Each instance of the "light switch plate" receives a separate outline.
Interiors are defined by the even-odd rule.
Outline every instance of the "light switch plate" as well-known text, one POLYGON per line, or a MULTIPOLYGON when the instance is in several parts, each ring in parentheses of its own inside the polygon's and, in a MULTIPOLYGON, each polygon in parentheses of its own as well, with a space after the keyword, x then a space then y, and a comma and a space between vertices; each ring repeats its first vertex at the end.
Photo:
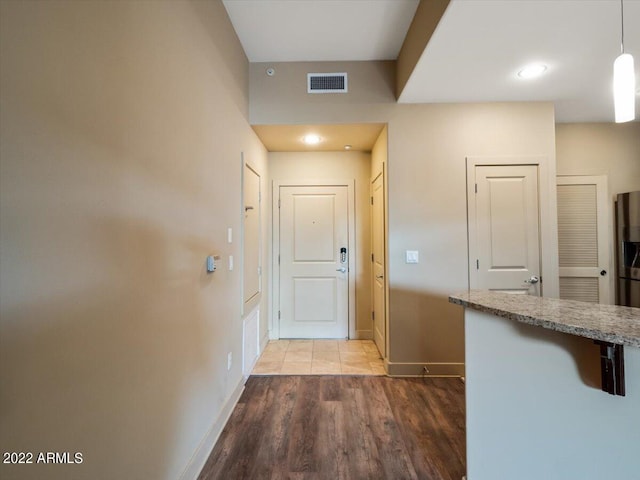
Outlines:
POLYGON ((409 264, 415 264, 419 263, 419 253, 420 252, 416 251, 407 250, 406 253, 406 263, 409 264))

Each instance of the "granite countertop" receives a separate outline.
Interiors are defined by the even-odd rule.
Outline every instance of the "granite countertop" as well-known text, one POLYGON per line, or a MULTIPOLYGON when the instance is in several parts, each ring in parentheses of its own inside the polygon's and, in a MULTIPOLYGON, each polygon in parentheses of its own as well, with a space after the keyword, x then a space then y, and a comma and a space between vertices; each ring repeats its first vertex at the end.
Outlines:
POLYGON ((473 290, 466 292, 450 295, 449 302, 512 320, 561 332, 616 344, 640 347, 640 308, 598 304, 577 301, 512 294, 482 290, 473 290))

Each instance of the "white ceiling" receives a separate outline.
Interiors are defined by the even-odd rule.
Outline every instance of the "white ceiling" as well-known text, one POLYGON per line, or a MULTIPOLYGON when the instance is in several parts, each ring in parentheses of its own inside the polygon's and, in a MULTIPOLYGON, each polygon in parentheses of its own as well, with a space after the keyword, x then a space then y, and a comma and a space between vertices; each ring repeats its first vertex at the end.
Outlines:
MULTIPOLYGON (((613 121, 612 78, 612 63, 620 51, 620 2, 616 0, 452 0, 398 101, 405 103, 482 102, 489 101, 553 101, 556 106, 556 120, 560 122, 613 121), (546 74, 537 80, 523 81, 515 75, 525 63, 539 61, 549 65, 546 74)), ((223 0, 250 62, 370 60, 396 59, 419 0, 223 0)), ((640 77, 640 0, 625 0, 625 50, 635 56, 637 77, 640 77)), ((636 107, 640 118, 640 94, 636 107)))
POLYGON ((395 60, 402 45, 418 4, 418 0, 222 0, 250 62, 329 61, 344 61, 395 60))
MULTIPOLYGON (((557 122, 614 121, 612 91, 613 61, 620 52, 620 2, 616 0, 453 0, 418 63, 400 98, 401 103, 481 102, 490 101, 554 101, 557 122), (516 76, 519 69, 528 62, 541 62, 549 66, 547 72, 536 80, 523 80, 516 76)), ((625 0, 625 50, 635 56, 636 77, 640 76, 640 0, 625 0)), ((636 109, 640 115, 640 96, 636 96, 636 109)))
POLYGON ((317 151, 344 151, 349 150, 353 152, 362 151, 371 151, 384 126, 382 123, 367 123, 365 124, 328 124, 312 125, 253 125, 254 130, 267 150, 271 152, 317 151), (303 141, 303 137, 308 134, 314 134, 319 136, 321 140, 319 144, 313 145, 306 145, 303 141), (349 149, 345 149, 345 145, 350 145, 349 149))

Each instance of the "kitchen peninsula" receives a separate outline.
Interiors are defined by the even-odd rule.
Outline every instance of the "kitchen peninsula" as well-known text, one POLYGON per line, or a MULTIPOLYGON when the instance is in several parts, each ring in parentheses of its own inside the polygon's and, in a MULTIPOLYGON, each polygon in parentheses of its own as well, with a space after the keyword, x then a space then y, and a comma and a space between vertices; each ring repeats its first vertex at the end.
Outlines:
POLYGON ((470 291, 449 296, 449 302, 465 307, 465 330, 467 429, 467 480, 485 480, 515 478, 520 480, 563 479, 639 478, 640 468, 640 309, 486 291, 470 291), (601 354, 616 350, 622 357, 613 372, 601 368, 608 360, 601 361, 601 354), (602 376, 616 383, 613 395, 602 390, 602 376))

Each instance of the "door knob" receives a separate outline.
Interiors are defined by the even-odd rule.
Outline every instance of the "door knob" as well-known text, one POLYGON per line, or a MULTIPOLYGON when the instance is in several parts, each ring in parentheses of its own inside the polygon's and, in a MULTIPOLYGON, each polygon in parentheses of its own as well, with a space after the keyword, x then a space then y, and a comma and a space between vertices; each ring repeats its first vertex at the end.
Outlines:
POLYGON ((535 276, 531 276, 530 279, 528 279, 524 280, 525 283, 529 283, 529 284, 533 285, 539 282, 539 278, 538 277, 534 275, 535 276))
POLYGON ((604 270, 601 270, 600 274, 601 276, 605 276, 607 273, 607 271, 603 269, 604 270))
POLYGON ((378 279, 382 279, 385 277, 382 275, 376 275, 376 278, 378 279))
POLYGON ((336 271, 343 273, 346 273, 347 270, 346 267, 339 267, 341 268, 337 268, 336 271))

